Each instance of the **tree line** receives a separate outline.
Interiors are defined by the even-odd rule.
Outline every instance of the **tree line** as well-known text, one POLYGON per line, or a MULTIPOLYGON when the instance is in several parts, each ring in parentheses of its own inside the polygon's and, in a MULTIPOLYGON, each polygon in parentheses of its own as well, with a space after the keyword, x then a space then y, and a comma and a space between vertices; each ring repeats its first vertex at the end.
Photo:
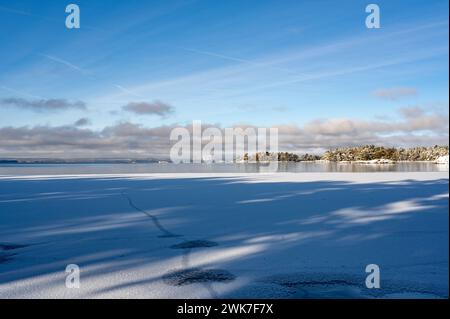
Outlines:
POLYGON ((251 155, 245 153, 243 161, 255 161, 257 162, 273 160, 294 162, 322 160, 331 161, 367 161, 381 159, 396 161, 433 161, 441 157, 449 154, 449 147, 436 145, 431 147, 398 148, 370 145, 366 145, 355 147, 342 147, 326 151, 323 155, 305 154, 298 154, 287 152, 280 152, 276 153, 262 152, 251 155))

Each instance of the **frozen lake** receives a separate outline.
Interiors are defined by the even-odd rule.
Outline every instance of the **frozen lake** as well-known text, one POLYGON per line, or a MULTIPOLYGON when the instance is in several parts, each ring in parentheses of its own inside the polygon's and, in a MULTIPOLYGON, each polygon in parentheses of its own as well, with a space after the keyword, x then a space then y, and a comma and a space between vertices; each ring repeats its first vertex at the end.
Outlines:
MULTIPOLYGON (((301 173, 255 174, 239 173, 133 174, 43 175, 0 176, 0 298, 299 298, 448 298, 448 172, 301 173), (365 285, 365 266, 377 263, 381 272, 381 289, 368 289, 365 285), (81 270, 80 289, 65 288, 65 267, 70 264, 77 264, 81 270)), ((93 166, 69 166, 80 169, 93 166)))

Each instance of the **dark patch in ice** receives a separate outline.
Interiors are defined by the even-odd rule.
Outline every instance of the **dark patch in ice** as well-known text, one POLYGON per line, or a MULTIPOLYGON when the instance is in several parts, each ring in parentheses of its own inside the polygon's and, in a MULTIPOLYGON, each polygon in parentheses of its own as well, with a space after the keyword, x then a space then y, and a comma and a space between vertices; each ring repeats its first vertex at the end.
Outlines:
POLYGON ((273 276, 266 279, 268 281, 289 289, 292 298, 362 298, 361 289, 363 289, 364 281, 362 277, 352 276, 340 274, 332 274, 311 273, 307 274, 296 274, 273 276))
POLYGON ((26 247, 29 245, 14 244, 8 243, 0 243, 0 250, 8 251, 9 250, 13 250, 26 247))
POLYGON ((448 298, 448 293, 441 292, 439 288, 432 285, 426 286, 418 286, 417 283, 397 280, 384 280, 380 289, 368 289, 365 285, 365 277, 360 275, 353 274, 331 273, 290 273, 292 274, 276 275, 267 277, 260 280, 262 282, 275 284, 289 289, 290 293, 293 298, 380 298, 389 297, 389 295, 405 294, 406 293, 418 296, 433 296, 437 298, 448 298))
POLYGON ((197 283, 220 282, 228 282, 234 280, 235 276, 229 272, 225 270, 219 269, 208 269, 190 268, 169 273, 163 276, 163 279, 166 284, 174 286, 179 286, 192 284, 197 283))
POLYGON ((166 234, 157 236, 159 238, 174 238, 183 237, 183 235, 171 234, 166 234))
POLYGON ((11 260, 15 255, 16 257, 16 253, 12 253, 9 251, 11 251, 29 246, 29 245, 18 244, 8 243, 0 243, 0 264, 5 263, 11 260))
POLYGON ((264 278, 262 281, 276 283, 280 285, 286 286, 307 285, 330 284, 356 284, 362 282, 364 283, 365 277, 346 274, 332 273, 312 273, 295 273, 275 275, 264 278))
POLYGON ((169 248, 176 249, 186 249, 204 247, 211 247, 219 245, 215 242, 204 240, 194 240, 192 241, 186 241, 182 243, 173 245, 169 248))
POLYGON ((10 254, 0 253, 0 264, 5 263, 12 259, 15 254, 10 254))
POLYGON ((320 281, 310 280, 306 280, 304 281, 300 281, 288 282, 290 281, 284 282, 280 282, 279 284, 283 286, 289 287, 302 286, 317 286, 322 285, 326 286, 333 285, 356 285, 355 283, 350 281, 344 280, 326 280, 320 281))

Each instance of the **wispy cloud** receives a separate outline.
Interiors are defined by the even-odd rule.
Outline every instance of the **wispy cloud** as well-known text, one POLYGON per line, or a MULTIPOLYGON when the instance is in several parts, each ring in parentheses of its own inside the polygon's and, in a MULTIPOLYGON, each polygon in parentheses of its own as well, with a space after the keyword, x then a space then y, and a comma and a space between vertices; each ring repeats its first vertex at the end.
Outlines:
POLYGON ((180 48, 186 51, 203 55, 217 58, 230 61, 246 64, 261 68, 265 68, 284 72, 290 74, 302 75, 301 74, 290 69, 278 67, 272 62, 267 62, 257 61, 249 59, 245 59, 231 56, 209 51, 197 50, 198 49, 186 48, 180 48))
POLYGON ((274 107, 271 109, 277 112, 283 113, 289 111, 289 108, 284 106, 278 106, 274 107))
MULTIPOLYGON (((305 84, 331 78, 342 78, 380 70, 392 70, 396 67, 448 55, 448 46, 437 43, 432 46, 415 48, 427 40, 428 35, 441 35, 442 27, 449 22, 440 22, 410 27, 394 28, 379 35, 367 36, 367 34, 346 38, 323 44, 276 53, 272 52, 267 55, 250 58, 237 57, 215 52, 183 47, 179 49, 197 54, 230 61, 235 63, 210 69, 198 69, 190 73, 169 78, 138 84, 128 89, 134 93, 143 96, 156 93, 163 98, 175 92, 182 99, 199 97, 203 99, 207 97, 215 100, 245 96, 249 96, 272 89, 281 89, 300 83, 305 84), (368 47, 379 47, 380 54, 376 55, 369 52, 368 47), (388 59, 384 54, 386 49, 395 50, 395 54, 390 54, 388 59), (358 56, 354 58, 349 57, 349 52, 358 56), (426 34, 417 33, 424 30, 428 30, 426 34)), ((412 94, 412 91, 377 92, 387 98, 398 98, 403 94, 412 94)), ((111 95, 99 99, 112 100, 122 97, 119 95, 111 95)))
POLYGON ((137 97, 142 98, 142 96, 141 96, 122 86, 123 85, 114 84, 114 87, 118 88, 118 89, 127 94, 137 97))
POLYGON ((40 96, 29 94, 25 92, 17 90, 4 86, 0 85, 0 89, 2 89, 11 93, 13 93, 16 95, 23 96, 28 98, 37 99, 45 99, 45 98, 40 96))
POLYGON ((8 98, 0 99, 0 104, 1 104, 22 109, 27 109, 35 111, 56 111, 70 109, 79 109, 83 110, 86 109, 86 104, 82 101, 69 101, 65 99, 33 99, 35 100, 13 97, 8 98))
POLYGON ((373 92, 373 95, 381 99, 395 101, 399 100, 403 98, 414 96, 418 93, 416 88, 408 87, 396 87, 394 88, 389 88, 379 89, 373 92))
POLYGON ((418 106, 412 106, 408 107, 400 108, 399 111, 405 118, 418 118, 424 115, 425 113, 424 109, 418 106))
POLYGON ((42 56, 53 61, 64 65, 73 70, 87 75, 91 73, 88 71, 70 62, 55 56, 44 54, 40 54, 40 56, 42 56))
MULTIPOLYGON (((89 78, 96 80, 101 80, 101 78, 97 75, 92 72, 81 67, 77 65, 59 57, 53 55, 43 54, 39 54, 39 55, 48 59, 54 62, 56 62, 65 66, 74 71, 82 74, 88 77, 89 78)), ((142 98, 142 96, 138 94, 137 94, 123 86, 118 84, 113 84, 112 86, 118 89, 122 92, 128 95, 131 95, 135 97, 139 97, 142 98)))
POLYGON ((25 12, 27 11, 18 10, 13 8, 3 7, 5 6, 0 6, 0 11, 2 11, 10 13, 22 15, 29 16, 34 16, 29 12, 25 12))

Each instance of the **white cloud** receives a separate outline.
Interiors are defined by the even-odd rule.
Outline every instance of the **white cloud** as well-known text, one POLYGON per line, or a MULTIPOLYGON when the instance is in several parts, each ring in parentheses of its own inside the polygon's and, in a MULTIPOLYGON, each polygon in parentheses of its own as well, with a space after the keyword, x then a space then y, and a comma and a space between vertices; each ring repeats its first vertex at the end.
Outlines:
MULTIPOLYGON (((180 126, 176 124, 147 128, 141 125, 124 122, 98 130, 93 130, 75 126, 66 126, 52 127, 46 126, 26 127, 6 127, 0 128, 0 152, 5 157, 51 157, 80 158, 116 157, 129 158, 168 158, 170 148, 172 144, 169 140, 171 129, 180 126)), ((281 151, 308 152, 312 150, 318 151, 341 146, 352 146, 370 144, 393 146, 428 146, 437 144, 448 145, 448 114, 437 113, 420 110, 422 116, 418 118, 406 116, 397 121, 387 120, 366 121, 354 119, 336 119, 314 120, 303 126, 282 124, 273 126, 279 129, 279 147, 281 151)), ((411 108, 410 110, 402 109, 402 113, 406 114, 419 111, 411 108)), ((213 126, 211 124, 203 123, 202 128, 213 126)), ((251 125, 240 124, 236 127, 250 127, 251 125)), ((183 125, 190 130, 190 125, 183 125)))

